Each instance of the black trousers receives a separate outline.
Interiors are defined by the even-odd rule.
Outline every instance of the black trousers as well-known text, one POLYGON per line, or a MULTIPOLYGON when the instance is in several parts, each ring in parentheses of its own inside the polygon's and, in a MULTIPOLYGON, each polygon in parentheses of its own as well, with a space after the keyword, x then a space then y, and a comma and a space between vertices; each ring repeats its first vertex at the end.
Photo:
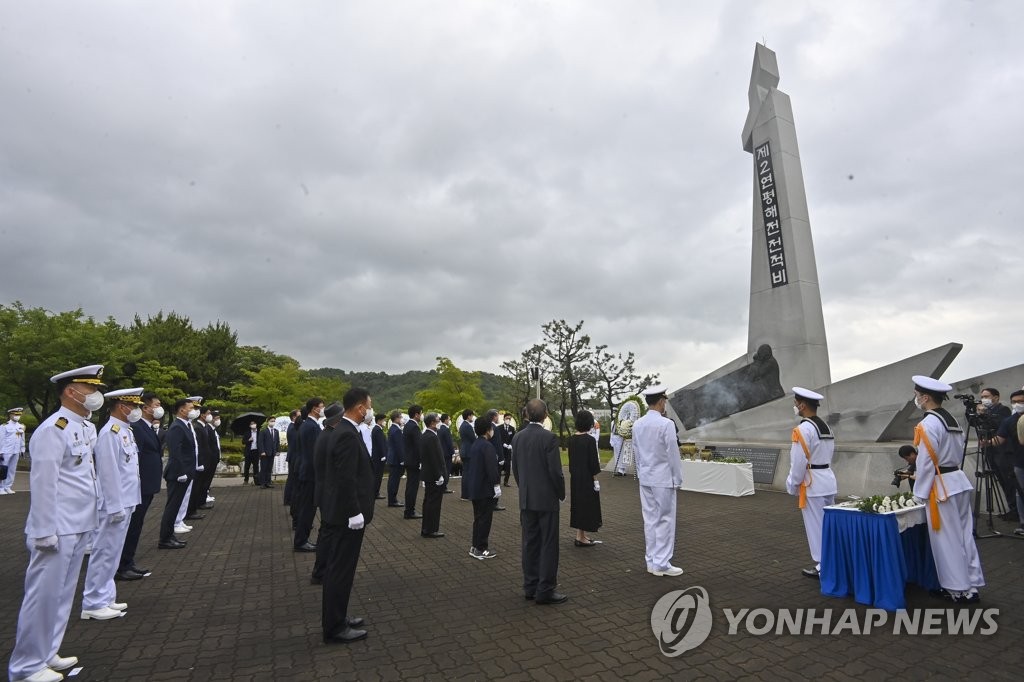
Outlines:
POLYGON ((490 498, 486 499, 476 499, 472 500, 474 515, 471 546, 476 548, 477 550, 482 551, 488 548, 489 535, 492 524, 494 509, 497 502, 497 498, 490 498))
POLYGON ((283 494, 283 498, 284 504, 289 506, 291 505, 297 478, 296 467, 289 457, 288 464, 288 476, 285 483, 283 494))
POLYGON ((375 479, 375 495, 379 497, 385 468, 385 463, 379 460, 379 458, 371 464, 375 479))
POLYGON ((199 505, 204 504, 207 496, 212 479, 213 472, 207 472, 204 465, 204 471, 196 473, 186 510, 186 515, 190 516, 196 513, 199 505))
POLYGON ((394 504, 398 502, 397 497, 400 485, 400 481, 404 471, 404 465, 389 465, 389 474, 387 490, 387 500, 388 504, 394 504))
POLYGON ((511 457, 507 452, 505 458, 503 465, 502 463, 501 469, 503 476, 503 480, 504 484, 508 484, 511 472, 511 457))
POLYGON ((345 526, 330 526, 330 531, 321 534, 321 541, 328 543, 325 559, 322 599, 322 625, 324 641, 348 628, 348 607, 365 529, 352 530, 345 526))
POLYGON ((340 531, 340 527, 331 525, 321 524, 319 531, 316 545, 317 547, 314 564, 311 577, 322 581, 325 575, 328 555, 337 544, 336 537, 340 531))
POLYGON ((252 470, 252 474, 253 482, 256 483, 259 472, 259 452, 254 450, 246 450, 243 468, 243 482, 247 484, 250 473, 250 467, 252 470))
POLYGON ((300 481, 294 495, 293 504, 296 508, 296 527, 294 539, 294 547, 298 548, 309 541, 310 534, 315 516, 316 507, 314 499, 314 481, 300 481))
POLYGON ((145 517, 154 497, 153 493, 148 495, 142 495, 140 504, 136 506, 131 517, 120 559, 118 570, 123 571, 129 569, 134 565, 134 561, 145 517))
POLYGON ((558 535, 559 515, 558 511, 542 511, 522 510, 520 515, 522 530, 522 564, 525 594, 534 594, 538 598, 544 598, 554 591, 557 585, 557 576, 559 556, 559 544, 558 535))
POLYGON ((172 479, 167 482, 167 500, 161 521, 159 538, 161 542, 166 542, 174 537, 174 527, 175 519, 187 492, 189 481, 179 482, 174 479, 172 479))
POLYGON ((271 484, 271 480, 273 468, 273 463, 274 457, 268 454, 267 456, 258 457, 258 464, 259 468, 258 473, 256 476, 257 483, 268 486, 271 484))
POLYGON ((421 533, 434 533, 439 531, 440 524, 441 508, 444 496, 445 484, 438 485, 433 481, 427 481, 425 487, 422 509, 423 520, 422 520, 421 533))
POLYGON ((406 467, 405 507, 405 515, 410 516, 414 514, 420 482, 420 472, 419 468, 406 467))

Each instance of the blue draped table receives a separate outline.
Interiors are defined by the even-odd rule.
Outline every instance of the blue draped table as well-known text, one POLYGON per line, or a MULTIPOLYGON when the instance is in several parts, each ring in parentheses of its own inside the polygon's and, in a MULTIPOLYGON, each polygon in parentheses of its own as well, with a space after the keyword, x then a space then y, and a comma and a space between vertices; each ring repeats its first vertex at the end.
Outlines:
POLYGON ((859 603, 891 611, 905 608, 905 583, 915 583, 926 589, 939 589, 923 506, 882 514, 867 513, 841 505, 833 505, 824 508, 820 578, 822 594, 838 598, 852 596, 859 603))

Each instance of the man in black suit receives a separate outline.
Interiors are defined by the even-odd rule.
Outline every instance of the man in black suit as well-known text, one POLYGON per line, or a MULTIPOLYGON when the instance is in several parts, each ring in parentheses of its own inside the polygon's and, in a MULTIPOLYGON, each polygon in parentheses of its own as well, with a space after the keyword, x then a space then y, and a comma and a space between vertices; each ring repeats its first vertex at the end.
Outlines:
POLYGON ((168 453, 168 460, 164 473, 164 479, 167 484, 168 497, 161 521, 158 548, 163 549, 182 549, 186 543, 175 536, 174 531, 175 519, 184 500, 190 482, 195 478, 198 450, 198 444, 188 416, 193 407, 191 399, 183 398, 175 402, 173 406, 174 417, 167 431, 165 442, 168 453))
POLYGON ((422 418, 422 407, 415 404, 410 406, 408 411, 409 419, 403 428, 403 443, 405 459, 406 482, 405 495, 405 507, 404 518, 409 519, 419 519, 423 516, 415 511, 416 501, 421 479, 421 442, 422 432, 420 426, 420 422, 422 418))
POLYGON ((278 431, 275 426, 275 421, 273 417, 267 420, 266 428, 260 431, 259 442, 259 467, 257 480, 261 488, 267 489, 272 487, 271 479, 274 459, 278 451, 279 443, 278 431))
POLYGON ((505 413, 504 418, 504 422, 500 428, 502 432, 502 441, 505 452, 504 463, 501 467, 503 475, 503 482, 505 487, 509 487, 509 481, 511 469, 511 443, 517 430, 512 423, 512 417, 511 413, 505 413))
POLYGON ((211 452, 214 448, 214 438, 213 429, 210 424, 213 420, 212 409, 207 405, 199 405, 199 417, 191 422, 196 437, 198 448, 197 463, 203 466, 203 471, 197 471, 190 491, 185 520, 201 520, 205 515, 198 513, 198 506, 205 503, 206 497, 209 487, 207 480, 208 475, 211 482, 214 472, 208 468, 208 464, 211 458, 211 452))
POLYGON ((143 418, 130 424, 138 449, 138 459, 140 482, 141 503, 133 511, 115 578, 119 580, 137 580, 152 574, 149 570, 135 566, 135 557, 145 517, 155 495, 161 487, 162 449, 161 437, 157 431, 158 425, 164 413, 160 399, 153 392, 145 392, 141 395, 143 418))
POLYGON ((442 501, 448 478, 442 448, 436 428, 440 419, 436 413, 428 413, 424 419, 425 429, 422 435, 421 446, 422 474, 425 488, 423 504, 423 514, 421 536, 425 538, 439 538, 445 536, 439 529, 442 501))
MULTIPOLYGON (((451 479, 453 460, 455 450, 453 438, 450 429, 450 415, 446 413, 441 413, 437 431, 445 461, 446 473, 446 481, 451 479)), ((455 492, 448 487, 447 483, 444 492, 446 494, 455 492)))
POLYGON ((298 487, 294 493, 293 503, 296 507, 296 523, 293 544, 295 552, 316 552, 316 546, 308 541, 316 512, 315 489, 315 466, 314 451, 317 440, 322 430, 317 420, 323 413, 325 408, 323 399, 316 397, 308 399, 302 411, 302 420, 299 429, 299 452, 297 456, 298 472, 298 487))
POLYGON ((532 399, 527 403, 526 410, 529 423, 515 435, 512 444, 512 472, 519 488, 520 514, 522 530, 522 565, 524 577, 524 596, 538 604, 561 604, 569 597, 556 591, 559 550, 558 535, 560 502, 565 499, 565 486, 557 437, 542 426, 548 410, 541 399, 532 399))
POLYGON ((381 494, 381 488, 388 450, 386 434, 383 429, 388 420, 387 414, 374 414, 374 425, 371 430, 371 440, 372 446, 371 451, 372 463, 375 480, 375 500, 386 499, 381 494))
MULTIPOLYGON (((459 427, 460 446, 459 451, 463 466, 463 471, 465 471, 465 465, 472 445, 477 437, 474 431, 474 411, 470 409, 465 409, 462 413, 463 422, 459 427)), ((461 499, 470 499, 465 485, 462 485, 461 499)))
POLYGON ((389 507, 404 507, 404 503, 399 501, 397 497, 401 479, 404 473, 405 466, 404 439, 401 424, 402 414, 400 410, 393 410, 389 415, 391 423, 388 433, 388 440, 387 463, 389 470, 387 497, 389 507))
POLYGON ((373 474, 370 457, 358 428, 371 408, 371 399, 366 389, 352 388, 343 396, 344 418, 328 436, 325 472, 321 500, 322 524, 331 531, 322 540, 328 544, 323 582, 322 611, 323 638, 325 643, 350 643, 367 637, 367 630, 357 629, 364 619, 348 617, 348 607, 365 528, 372 521, 374 509, 373 474))
MULTIPOLYGON (((343 407, 339 402, 334 402, 325 408, 324 415, 323 430, 317 440, 314 450, 315 484, 314 489, 315 504, 323 510, 324 488, 329 462, 328 448, 330 444, 330 432, 334 430, 343 417, 343 407)), ((332 543, 330 537, 335 529, 322 523, 316 545, 316 556, 310 582, 314 585, 322 584, 326 564, 327 552, 332 543)))

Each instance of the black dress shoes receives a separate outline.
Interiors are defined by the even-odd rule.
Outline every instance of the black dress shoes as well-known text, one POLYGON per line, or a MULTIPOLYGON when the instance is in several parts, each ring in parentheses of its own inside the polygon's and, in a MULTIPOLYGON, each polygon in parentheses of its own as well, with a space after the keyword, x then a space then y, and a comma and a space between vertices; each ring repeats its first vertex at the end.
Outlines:
POLYGON ((364 624, 364 618, 360 617, 348 617, 348 623, 349 627, 354 628, 358 627, 364 624))
POLYGON ((386 499, 386 497, 382 495, 376 495, 375 498, 375 500, 381 500, 386 499))
POLYGON ((324 642, 328 644, 333 643, 351 643, 363 639, 367 637, 367 631, 349 627, 347 627, 339 633, 324 638, 324 642))
POLYGON ((151 575, 152 571, 148 569, 140 568, 133 564, 130 568, 130 570, 143 576, 143 577, 147 577, 151 575))
POLYGON ((183 548, 187 545, 183 542, 175 539, 173 539, 166 541, 162 541, 158 543, 158 549, 178 549, 183 548))
POLYGON ((193 514, 185 516, 185 520, 201 520, 205 518, 205 514, 200 514, 196 513, 198 514, 193 514))
POLYGON ((406 513, 404 517, 406 519, 423 519, 422 514, 415 513, 411 513, 413 514, 406 513))
POLYGON ((316 552, 316 545, 307 542, 302 545, 294 548, 294 552, 316 552))
POLYGON ((421 536, 425 538, 441 538, 445 536, 445 533, 441 532, 434 532, 430 533, 421 533, 421 536))
POLYGON ((568 596, 564 594, 556 592, 552 592, 548 595, 543 597, 539 596, 535 597, 535 604, 561 604, 568 600, 568 596))
POLYGON ((143 579, 145 576, 130 569, 122 571, 117 571, 115 574, 115 580, 122 581, 133 581, 143 579))
POLYGON ((454 490, 445 488, 447 489, 444 490, 444 494, 453 494, 454 492, 454 490))
POLYGON ((395 503, 390 503, 386 506, 397 508, 404 507, 404 503, 397 502, 395 503))
POLYGON ((534 600, 535 598, 535 594, 533 593, 525 593, 524 595, 524 599, 529 600, 534 600))

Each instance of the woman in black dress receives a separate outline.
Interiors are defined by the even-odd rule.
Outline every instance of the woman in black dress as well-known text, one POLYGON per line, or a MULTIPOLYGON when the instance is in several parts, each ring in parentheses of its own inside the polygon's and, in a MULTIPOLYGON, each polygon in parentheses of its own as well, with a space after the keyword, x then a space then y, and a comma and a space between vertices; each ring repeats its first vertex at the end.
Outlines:
POLYGON ((570 526, 578 531, 574 543, 578 547, 588 547, 601 543, 588 537, 585 532, 597 532, 602 524, 599 491, 600 487, 596 477, 600 470, 597 443, 589 433, 594 424, 594 415, 587 411, 581 411, 576 418, 576 434, 571 437, 568 448, 571 496, 570 501, 570 526))

